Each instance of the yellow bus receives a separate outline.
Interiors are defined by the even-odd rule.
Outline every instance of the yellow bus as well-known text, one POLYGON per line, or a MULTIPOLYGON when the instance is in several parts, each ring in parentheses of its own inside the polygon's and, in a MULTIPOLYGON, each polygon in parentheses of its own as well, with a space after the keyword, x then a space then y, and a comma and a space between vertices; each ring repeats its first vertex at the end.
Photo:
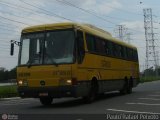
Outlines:
MULTIPOLYGON (((123 42, 112 37, 110 33, 103 30, 92 25, 86 24, 75 23, 69 22, 71 23, 64 23, 48 24, 29 27, 23 29, 20 42, 19 58, 17 70, 17 76, 18 90, 19 94, 22 98, 26 98, 30 97, 35 98, 39 98, 41 103, 44 105, 51 105, 53 98, 70 97, 83 97, 85 101, 92 102, 98 94, 110 91, 120 91, 121 94, 131 93, 133 87, 137 86, 139 82, 139 68, 137 51, 136 47, 123 42)), ((14 47, 12 42, 11 52, 12 54, 14 47)))

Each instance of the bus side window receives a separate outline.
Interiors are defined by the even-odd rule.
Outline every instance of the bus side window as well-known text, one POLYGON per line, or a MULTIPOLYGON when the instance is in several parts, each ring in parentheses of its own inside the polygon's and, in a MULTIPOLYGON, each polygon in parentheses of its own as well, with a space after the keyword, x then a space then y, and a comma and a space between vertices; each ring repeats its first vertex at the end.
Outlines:
POLYGON ((94 53, 96 52, 95 39, 96 38, 92 35, 88 34, 86 34, 86 40, 88 51, 94 53))
POLYGON ((138 55, 136 50, 132 51, 134 52, 134 60, 137 61, 138 61, 138 55))
POLYGON ((138 61, 138 52, 136 51, 135 55, 136 59, 135 57, 136 61, 138 61))
POLYGON ((113 43, 109 41, 106 43, 108 43, 109 53, 110 56, 113 56, 113 43))
POLYGON ((126 46, 126 60, 129 60, 129 50, 126 46))
POLYGON ((123 47, 124 59, 127 60, 127 51, 126 47, 123 47))
POLYGON ((96 37, 95 44, 96 42, 96 53, 100 55, 105 55, 105 41, 100 38, 96 37))
POLYGON ((106 55, 110 55, 109 44, 109 42, 107 40, 105 43, 105 49, 106 55))
POLYGON ((125 59, 124 47, 123 46, 119 46, 122 48, 120 50, 121 54, 121 58, 124 59, 125 59))
POLYGON ((77 51, 78 49, 78 62, 80 65, 83 61, 85 55, 84 42, 83 32, 81 31, 77 31, 77 42, 78 46, 77 44, 78 48, 77 51))

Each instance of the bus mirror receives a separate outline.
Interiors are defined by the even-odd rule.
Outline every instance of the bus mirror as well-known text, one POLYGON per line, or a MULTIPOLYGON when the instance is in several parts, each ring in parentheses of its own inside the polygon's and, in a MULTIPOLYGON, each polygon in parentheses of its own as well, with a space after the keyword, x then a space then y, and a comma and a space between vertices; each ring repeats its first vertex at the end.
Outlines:
POLYGON ((14 53, 14 43, 11 43, 10 54, 12 57, 14 53))

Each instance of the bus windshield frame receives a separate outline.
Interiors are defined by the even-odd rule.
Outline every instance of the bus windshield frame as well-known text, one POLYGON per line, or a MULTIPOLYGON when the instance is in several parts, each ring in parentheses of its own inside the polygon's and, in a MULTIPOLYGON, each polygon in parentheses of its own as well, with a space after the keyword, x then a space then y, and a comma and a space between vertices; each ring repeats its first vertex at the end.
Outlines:
POLYGON ((54 65, 67 64, 71 64, 75 62, 75 39, 76 41, 75 33, 73 29, 60 29, 58 30, 50 30, 38 32, 26 33, 22 33, 21 37, 21 41, 22 45, 20 47, 19 55, 18 66, 26 66, 45 65, 54 65))

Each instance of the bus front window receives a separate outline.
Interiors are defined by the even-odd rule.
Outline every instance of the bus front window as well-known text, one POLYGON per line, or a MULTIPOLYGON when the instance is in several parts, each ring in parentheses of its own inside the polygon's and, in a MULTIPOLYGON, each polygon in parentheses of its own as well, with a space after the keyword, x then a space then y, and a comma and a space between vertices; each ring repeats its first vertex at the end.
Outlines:
POLYGON ((74 34, 73 30, 57 30, 55 31, 51 31, 46 33, 45 47, 44 56, 44 64, 60 64, 71 63, 73 62, 73 58, 74 42, 74 34))
POLYGON ((69 30, 55 30, 47 32, 35 33, 22 34, 22 36, 21 40, 22 44, 20 52, 20 56, 19 65, 26 65, 30 66, 30 65, 49 64, 59 64, 72 63, 73 61, 74 39, 75 39, 73 30, 69 30))

